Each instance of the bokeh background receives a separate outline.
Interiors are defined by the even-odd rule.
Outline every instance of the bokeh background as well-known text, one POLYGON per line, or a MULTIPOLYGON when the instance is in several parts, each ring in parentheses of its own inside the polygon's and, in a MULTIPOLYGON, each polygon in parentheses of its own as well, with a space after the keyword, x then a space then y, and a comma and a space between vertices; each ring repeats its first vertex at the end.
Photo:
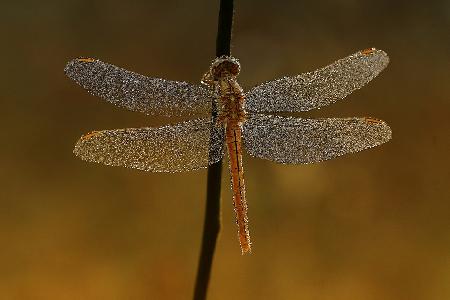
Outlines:
MULTIPOLYGON (((348 0, 326 1, 265 1, 237 1, 232 52, 242 63, 241 84, 248 88, 262 81, 313 70, 358 50, 374 46, 390 54, 391 64, 378 78, 340 103, 302 116, 373 116, 386 120, 393 129, 393 140, 381 147, 319 164, 300 166, 285 166, 245 156, 245 165, 253 254, 241 257, 237 239, 227 169, 223 174, 222 205, 222 228, 212 272, 209 299, 428 299, 450 299, 450 109, 450 5, 448 1, 364 1, 348 0)), ((63 69, 68 60, 81 56, 95 57, 146 75, 197 83, 214 55, 219 1, 87 1, 23 1, 2 2, 0 17, 1 48, 0 247, 0 299, 191 299, 201 238, 205 198, 206 171, 178 174, 155 174, 85 163, 72 155, 73 144, 81 134, 93 130, 168 124, 174 119, 152 118, 115 107, 88 94, 64 76, 63 69)))

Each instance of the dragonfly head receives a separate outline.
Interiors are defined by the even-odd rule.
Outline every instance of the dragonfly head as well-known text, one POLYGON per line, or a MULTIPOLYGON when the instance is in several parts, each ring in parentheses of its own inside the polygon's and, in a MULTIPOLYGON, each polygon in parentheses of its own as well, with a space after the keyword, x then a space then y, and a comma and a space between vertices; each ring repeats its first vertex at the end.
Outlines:
POLYGON ((222 56, 218 57, 213 61, 209 71, 203 76, 202 82, 207 84, 209 83, 218 81, 218 79, 229 76, 236 77, 240 74, 240 65, 239 61, 235 58, 231 56, 222 56))

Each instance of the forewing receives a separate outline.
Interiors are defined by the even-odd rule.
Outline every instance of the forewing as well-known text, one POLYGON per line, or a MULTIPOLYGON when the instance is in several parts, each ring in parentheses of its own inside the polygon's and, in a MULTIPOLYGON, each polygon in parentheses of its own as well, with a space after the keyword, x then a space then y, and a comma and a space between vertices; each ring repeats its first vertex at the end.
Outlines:
POLYGON ((184 115, 210 114, 213 97, 211 91, 199 85, 192 85, 188 83, 148 77, 93 59, 74 59, 67 64, 65 68, 66 75, 92 94, 100 97, 114 104, 128 109, 134 111, 142 112, 146 114, 153 115, 175 116, 184 115))
POLYGON ((223 155, 224 133, 223 128, 216 126, 214 122, 207 119, 197 119, 170 126, 155 128, 135 128, 99 131, 90 133, 80 138, 75 146, 74 153, 84 160, 114 166, 122 166, 146 171, 159 172, 178 172, 194 170, 207 167, 211 164, 220 161, 223 155))
POLYGON ((372 118, 343 118, 309 119, 262 115, 251 115, 243 125, 244 143, 247 152, 253 156, 274 161, 280 163, 292 164, 311 163, 327 160, 349 153, 353 153, 382 144, 391 139, 391 130, 385 122, 372 118))
POLYGON ((372 48, 358 52, 347 57, 339 60, 321 69, 314 71, 291 77, 286 77, 276 80, 267 82, 255 87, 248 92, 246 96, 246 110, 254 112, 290 112, 307 111, 325 106, 345 97, 349 94, 365 85, 375 77, 387 66, 389 59, 387 55, 383 50, 377 50, 372 48))

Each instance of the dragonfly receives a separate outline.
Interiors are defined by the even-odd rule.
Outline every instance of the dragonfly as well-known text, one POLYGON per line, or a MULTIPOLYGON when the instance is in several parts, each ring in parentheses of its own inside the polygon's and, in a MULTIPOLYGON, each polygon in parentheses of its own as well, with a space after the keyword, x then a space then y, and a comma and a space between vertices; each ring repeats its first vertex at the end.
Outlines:
POLYGON ((315 71, 284 77, 257 85, 245 93, 237 81, 241 68, 239 60, 231 56, 223 56, 215 58, 199 84, 194 84, 144 76, 92 58, 80 58, 69 61, 65 68, 65 74, 90 93, 118 106, 150 115, 175 116, 188 116, 192 118, 180 123, 158 127, 133 128, 93 131, 81 137, 75 145, 74 153, 85 161, 101 163, 106 165, 119 166, 154 172, 177 172, 197 170, 221 161, 227 149, 238 236, 242 254, 252 251, 248 222, 243 163, 243 149, 252 156, 283 164, 308 164, 327 160, 380 145, 391 139, 392 131, 384 121, 371 117, 329 118, 303 118, 283 115, 283 113, 305 112, 327 106, 343 98, 368 83, 387 66, 389 59, 385 51, 369 48, 350 55, 315 71))

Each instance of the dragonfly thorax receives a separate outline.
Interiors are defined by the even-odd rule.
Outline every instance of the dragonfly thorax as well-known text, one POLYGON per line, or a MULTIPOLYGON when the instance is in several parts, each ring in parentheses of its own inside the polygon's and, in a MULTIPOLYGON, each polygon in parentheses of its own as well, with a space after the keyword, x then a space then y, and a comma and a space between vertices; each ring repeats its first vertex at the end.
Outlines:
POLYGON ((244 107, 245 100, 244 93, 242 89, 238 83, 235 77, 227 77, 223 78, 219 78, 217 82, 215 82, 215 87, 217 96, 218 108, 218 121, 232 126, 236 125, 241 124, 245 121, 246 117, 246 113, 244 107))
POLYGON ((241 124, 245 121, 244 98, 244 94, 242 89, 238 83, 236 78, 239 74, 240 70, 240 66, 239 62, 236 58, 229 56, 222 56, 216 58, 212 63, 207 73, 203 76, 202 83, 207 85, 214 89, 217 97, 218 121, 219 123, 232 125, 228 123, 241 124))

